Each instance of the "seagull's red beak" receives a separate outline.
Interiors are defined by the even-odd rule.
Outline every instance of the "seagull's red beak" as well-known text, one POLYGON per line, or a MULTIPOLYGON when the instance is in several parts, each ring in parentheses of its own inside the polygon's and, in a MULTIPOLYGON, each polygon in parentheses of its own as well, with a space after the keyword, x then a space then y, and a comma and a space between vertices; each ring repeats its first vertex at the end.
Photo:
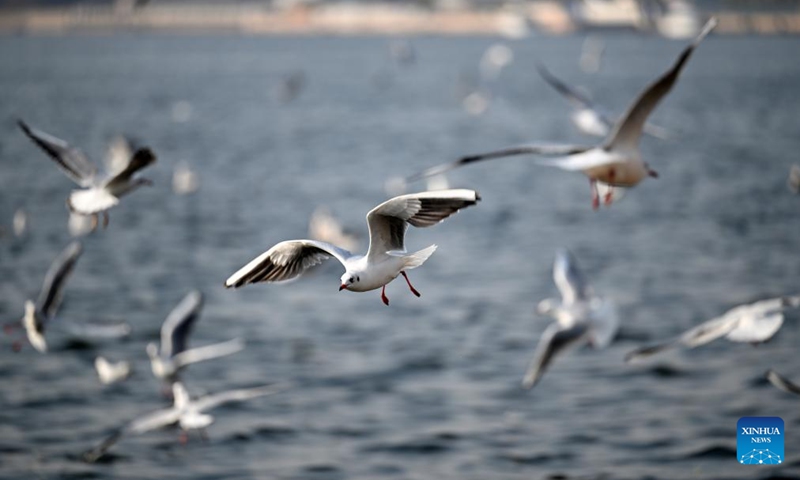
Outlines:
POLYGON ((347 285, 345 284, 341 284, 339 288, 339 291, 341 291, 347 288, 347 285))
POLYGON ((655 171, 653 170, 649 170, 648 173, 649 176, 655 178, 659 178, 659 174, 655 171))

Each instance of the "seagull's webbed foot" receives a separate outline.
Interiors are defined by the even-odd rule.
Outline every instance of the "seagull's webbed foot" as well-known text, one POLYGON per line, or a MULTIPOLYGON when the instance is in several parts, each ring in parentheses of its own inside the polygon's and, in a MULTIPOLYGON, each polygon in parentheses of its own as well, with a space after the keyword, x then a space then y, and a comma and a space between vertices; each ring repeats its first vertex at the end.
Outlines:
POLYGON ((590 179, 591 198, 593 211, 599 209, 599 195, 596 184, 596 180, 590 179))
POLYGON ((21 340, 17 340, 12 343, 12 351, 16 353, 20 352, 23 346, 23 342, 21 340))
POLYGON ((406 281, 408 285, 408 286, 413 294, 418 297, 421 297, 421 295, 413 286, 410 282, 410 281, 405 271, 400 272, 406 281))
POLYGON ((381 299, 383 303, 387 306, 389 305, 389 300, 385 293, 385 290, 386 286, 384 285, 381 292, 381 299))

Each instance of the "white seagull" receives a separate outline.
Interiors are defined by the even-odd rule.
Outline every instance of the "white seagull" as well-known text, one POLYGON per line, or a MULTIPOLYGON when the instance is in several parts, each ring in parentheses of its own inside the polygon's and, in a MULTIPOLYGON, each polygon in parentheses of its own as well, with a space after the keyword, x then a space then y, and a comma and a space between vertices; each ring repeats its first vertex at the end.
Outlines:
POLYGON ((562 249, 557 253, 553 271, 553 278, 561 294, 561 300, 547 299, 540 302, 536 309, 539 314, 552 316, 557 321, 545 329, 539 342, 533 359, 522 381, 523 387, 529 389, 536 385, 543 375, 546 368, 555 356, 569 347, 581 344, 588 344, 598 349, 607 347, 613 339, 618 328, 619 321, 615 305, 612 301, 596 295, 583 276, 570 252, 562 249))
POLYGON ((99 445, 90 451, 84 454, 84 459, 91 463, 96 461, 125 434, 140 434, 177 424, 185 431, 192 430, 201 430, 214 423, 214 417, 205 412, 227 403, 242 401, 275 394, 287 389, 288 385, 274 385, 243 389, 232 390, 208 395, 195 399, 191 399, 185 387, 179 382, 172 384, 173 400, 173 406, 169 408, 155 411, 135 419, 117 430, 99 445))
MULTIPOLYGON (((25 303, 25 312, 21 322, 30 343, 37 351, 44 353, 48 350, 44 334, 49 322, 54 319, 62 300, 65 283, 82 252, 82 245, 78 242, 73 242, 61 252, 51 265, 47 273, 40 293, 36 303, 29 299, 25 303)), ((4 330, 8 333, 19 325, 9 324, 4 330)), ((13 345, 14 351, 19 351, 22 345, 18 340, 13 345)))
POLYGON ((532 154, 558 157, 538 162, 543 165, 553 166, 570 171, 581 171, 589 178, 592 195, 592 207, 597 209, 600 203, 597 183, 603 183, 613 187, 606 192, 604 201, 608 206, 614 199, 613 189, 618 188, 627 188, 635 186, 647 176, 658 177, 657 173, 648 166, 642 159, 639 147, 639 141, 647 118, 663 98, 668 94, 695 48, 718 23, 713 17, 705 26, 702 32, 690 45, 686 47, 670 69, 642 92, 619 120, 603 144, 594 147, 567 145, 552 145, 542 144, 524 145, 507 148, 496 151, 463 157, 455 162, 434 167, 408 178, 409 182, 433 175, 440 174, 457 167, 478 161, 517 155, 532 154))
POLYGON ((64 173, 82 188, 72 191, 67 201, 70 211, 83 215, 92 217, 94 229, 98 222, 98 214, 103 213, 103 226, 108 224, 108 210, 119 203, 120 198, 143 185, 152 185, 149 180, 135 177, 137 172, 155 162, 157 158, 149 148, 141 148, 135 151, 124 169, 116 173, 99 174, 95 165, 91 163, 84 153, 70 145, 65 141, 39 130, 33 129, 21 120, 17 122, 24 133, 53 159, 64 173))
POLYGON ((637 349, 627 354, 625 358, 626 362, 635 361, 671 348, 682 347, 691 349, 708 343, 719 338, 726 337, 729 341, 756 344, 768 341, 778 332, 784 320, 783 310, 800 307, 800 295, 775 298, 738 306, 728 311, 721 316, 705 322, 687 331, 676 338, 665 342, 637 349))
POLYGON ((148 343, 146 350, 151 362, 151 368, 154 375, 163 381, 171 383, 177 380, 177 376, 180 370, 189 364, 229 355, 241 351, 244 347, 243 343, 239 338, 228 341, 197 348, 188 349, 188 338, 192 328, 199 317, 203 302, 202 294, 197 291, 192 291, 173 309, 164 322, 160 331, 161 340, 160 347, 154 343, 148 343))
POLYGON ((339 290, 362 292, 373 290, 382 287, 381 298, 384 304, 389 305, 389 301, 385 294, 385 286, 399 275, 403 275, 412 293, 419 297, 420 293, 411 285, 406 272, 423 264, 438 247, 433 245, 412 254, 406 254, 404 239, 408 225, 423 228, 435 225, 462 209, 476 204, 481 199, 476 191, 463 189, 416 193, 398 196, 384 202, 370 211, 366 217, 370 235, 370 245, 366 255, 357 255, 332 244, 311 240, 290 240, 279 243, 247 264, 227 279, 224 286, 237 288, 247 284, 263 282, 280 282, 297 278, 307 269, 320 263, 330 257, 335 257, 347 270, 341 277, 339 290))
MULTIPOLYGON (((542 78, 571 104, 573 111, 570 118, 574 126, 583 133, 591 136, 604 137, 609 134, 615 123, 603 108, 596 104, 576 89, 571 87, 551 73, 543 64, 536 62, 536 68, 542 78)), ((668 138, 668 132, 663 128, 646 122, 643 128, 643 133, 662 139, 668 138)))
POLYGON ((109 385, 126 379, 130 376, 131 370, 131 366, 129 362, 125 361, 121 361, 113 363, 110 362, 102 356, 98 356, 95 360, 94 365, 100 381, 105 385, 109 385))
POLYGON ((794 383, 783 377, 773 370, 767 370, 766 377, 770 383, 777 388, 785 392, 800 396, 800 386, 794 383))

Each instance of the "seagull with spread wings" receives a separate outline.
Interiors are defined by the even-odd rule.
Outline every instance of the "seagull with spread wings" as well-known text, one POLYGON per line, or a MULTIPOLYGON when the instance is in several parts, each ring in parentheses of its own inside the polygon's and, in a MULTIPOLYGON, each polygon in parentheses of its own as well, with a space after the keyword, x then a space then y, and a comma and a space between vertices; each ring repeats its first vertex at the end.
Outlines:
POLYGON ((187 365, 228 355, 241 351, 244 347, 243 343, 239 338, 202 347, 188 349, 188 337, 194 325, 199 318, 203 303, 203 295, 198 291, 192 291, 172 310, 162 325, 160 333, 160 347, 154 343, 148 343, 146 350, 151 362, 151 368, 154 375, 165 382, 172 383, 176 381, 179 371, 187 365))
POLYGON ((682 347, 691 349, 711 342, 717 339, 724 337, 733 342, 757 344, 768 341, 778 332, 784 321, 783 310, 800 307, 800 295, 793 295, 758 301, 751 304, 740 305, 728 311, 721 316, 707 321, 685 332, 674 339, 653 345, 640 348, 628 353, 625 358, 625 362, 632 362, 672 348, 682 347))
POLYGON ((536 309, 539 314, 553 317, 557 321, 545 329, 539 342, 533 359, 523 379, 522 386, 529 389, 536 385, 542 377, 546 369, 555 356, 573 346, 588 344, 595 348, 605 348, 610 344, 616 334, 619 322, 615 305, 608 299, 596 295, 578 267, 575 260, 569 251, 561 249, 557 254, 553 269, 553 279, 561 295, 561 300, 547 299, 540 302, 536 309))
POLYGON ((103 214, 103 227, 108 225, 108 210, 118 204, 121 197, 144 185, 151 185, 151 181, 137 176, 138 172, 156 161, 156 157, 149 148, 141 148, 134 151, 126 166, 117 172, 102 174, 98 172, 96 167, 83 152, 57 137, 31 127, 20 119, 18 123, 24 133, 49 156, 53 159, 61 170, 82 188, 72 191, 67 201, 70 211, 85 216, 91 216, 93 220, 93 229, 97 227, 99 213, 103 214))
POLYGON ((597 184, 611 186, 604 195, 604 201, 607 206, 615 199, 614 190, 618 188, 631 188, 647 177, 659 177, 642 159, 639 143, 647 118, 673 87, 686 63, 697 46, 718 23, 713 17, 705 26, 702 32, 690 45, 686 47, 670 69, 641 93, 618 121, 604 143, 593 147, 568 145, 552 145, 542 144, 524 145, 507 148, 496 151, 463 157, 455 162, 434 167, 409 177, 408 181, 414 181, 430 176, 443 173, 457 167, 484 160, 520 155, 532 154, 557 157, 540 161, 539 164, 557 167, 569 171, 581 171, 589 178, 592 195, 592 206, 596 210, 601 202, 597 184))
MULTIPOLYGON (((45 331, 50 321, 54 319, 60 306, 66 281, 74 268, 76 263, 82 252, 82 245, 78 242, 73 242, 63 250, 53 262, 48 270, 38 298, 35 303, 29 299, 25 301, 25 312, 21 324, 31 345, 38 351, 42 353, 47 352, 48 347, 45 338, 45 331)), ((10 333, 19 324, 7 324, 4 329, 6 333, 10 333)), ((14 351, 19 351, 23 344, 19 341, 15 341, 13 345, 14 351)))
POLYGON ((306 270, 331 257, 336 258, 347 270, 341 277, 339 289, 357 292, 364 292, 382 288, 381 299, 385 305, 390 305, 385 293, 385 286, 399 275, 404 277, 412 293, 419 297, 420 293, 410 284, 406 271, 421 266, 438 247, 433 245, 412 254, 406 254, 404 236, 409 225, 421 228, 436 225, 460 210, 476 204, 481 199, 476 191, 463 189, 454 189, 397 196, 377 206, 366 215, 370 234, 370 243, 367 255, 357 255, 332 244, 311 240, 290 240, 279 243, 263 253, 229 277, 224 284, 229 288, 237 288, 247 284, 263 282, 280 282, 297 278, 306 270))
POLYGON ((173 400, 173 406, 169 408, 155 411, 137 418, 118 429, 111 435, 97 446, 83 455, 85 461, 92 463, 101 458, 123 435, 140 434, 178 424, 184 432, 192 430, 202 431, 214 422, 214 417, 205 412, 227 403, 244 401, 260 397, 272 395, 286 390, 289 385, 271 385, 252 388, 232 390, 208 395, 195 399, 191 399, 185 387, 179 382, 172 384, 173 400))

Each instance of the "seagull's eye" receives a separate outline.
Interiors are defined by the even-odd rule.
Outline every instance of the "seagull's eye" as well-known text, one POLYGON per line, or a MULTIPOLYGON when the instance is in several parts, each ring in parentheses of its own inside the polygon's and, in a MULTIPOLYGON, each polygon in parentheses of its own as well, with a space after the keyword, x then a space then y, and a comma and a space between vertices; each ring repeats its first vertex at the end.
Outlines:
POLYGON ((360 277, 357 276, 355 279, 356 281, 360 281, 360 277))

